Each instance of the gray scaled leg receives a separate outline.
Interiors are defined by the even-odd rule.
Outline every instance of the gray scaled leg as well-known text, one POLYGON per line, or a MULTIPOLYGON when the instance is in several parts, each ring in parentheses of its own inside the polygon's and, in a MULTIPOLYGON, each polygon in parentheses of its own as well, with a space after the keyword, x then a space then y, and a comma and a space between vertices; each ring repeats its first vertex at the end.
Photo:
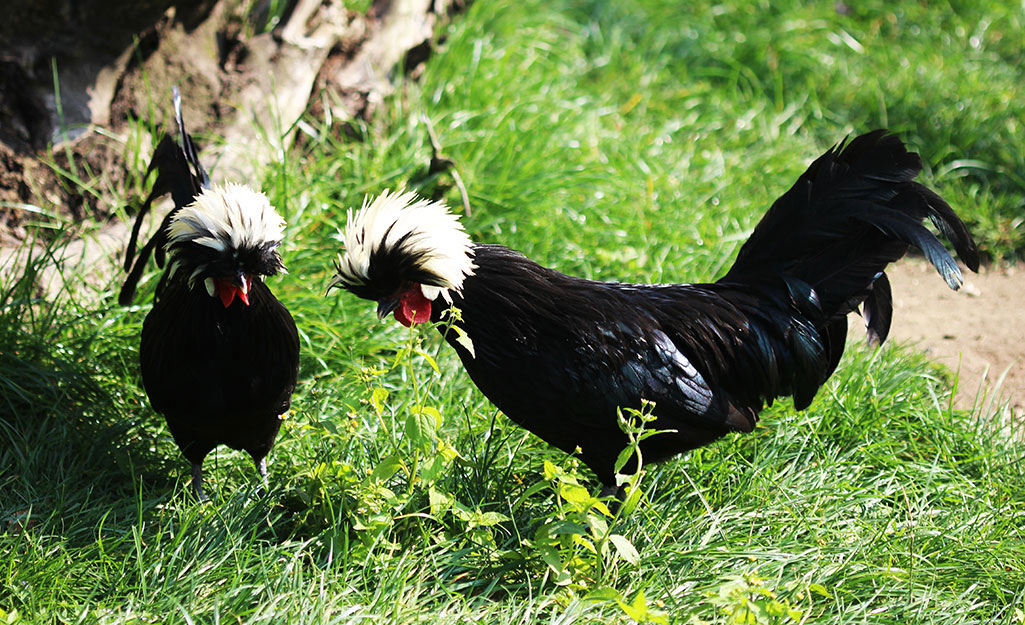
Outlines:
POLYGON ((599 498, 603 499, 613 497, 619 502, 623 501, 625 497, 625 487, 614 484, 605 484, 599 494, 599 498))
POLYGON ((269 489, 268 473, 266 457, 264 457, 257 460, 254 457, 254 462, 261 479, 264 491, 265 492, 269 489))
POLYGON ((202 467, 201 463, 192 463, 192 480, 191 485, 194 494, 198 502, 204 502, 209 499, 203 490, 202 485, 202 467))
POLYGON ((625 487, 612 484, 605 484, 599 494, 599 499, 611 499, 607 504, 609 511, 614 515, 618 513, 620 507, 625 499, 625 487))

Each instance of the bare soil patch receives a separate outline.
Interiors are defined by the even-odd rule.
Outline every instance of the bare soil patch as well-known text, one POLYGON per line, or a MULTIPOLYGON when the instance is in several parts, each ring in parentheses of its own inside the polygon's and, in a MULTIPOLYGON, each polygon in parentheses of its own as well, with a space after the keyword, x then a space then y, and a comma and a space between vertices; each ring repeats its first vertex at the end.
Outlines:
POLYGON ((960 291, 951 291, 928 263, 912 257, 886 269, 893 289, 894 311, 890 340, 913 342, 936 361, 960 373, 955 403, 965 410, 992 401, 994 406, 1006 405, 1007 416, 1025 417, 1025 281, 1025 272, 1021 266, 984 266, 977 275, 966 270, 965 282, 960 291))
POLYGON ((238 0, 145 0, 132 4, 138 22, 115 20, 121 37, 101 36, 112 20, 101 18, 96 30, 85 27, 77 15, 63 16, 61 0, 14 0, 21 23, 0 24, 0 244, 16 246, 26 240, 33 225, 62 226, 65 234, 86 218, 104 223, 121 211, 120 199, 133 194, 157 129, 172 132, 171 86, 181 88, 184 117, 215 179, 250 180, 302 138, 297 122, 306 112, 336 121, 332 131, 359 138, 352 129, 368 118, 394 88, 396 73, 416 74, 442 37, 443 25, 466 6, 456 0, 391 0, 375 2, 362 14, 351 9, 341 0, 297 0, 268 31, 267 3, 238 0), (50 62, 60 56, 60 70, 55 76, 50 62), (77 35, 66 42, 62 25, 77 35))

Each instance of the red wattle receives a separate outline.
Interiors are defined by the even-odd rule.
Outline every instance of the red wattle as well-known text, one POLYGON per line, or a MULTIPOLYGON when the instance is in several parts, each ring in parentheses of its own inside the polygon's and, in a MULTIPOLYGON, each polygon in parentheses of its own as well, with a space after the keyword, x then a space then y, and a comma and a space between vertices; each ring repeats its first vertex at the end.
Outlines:
POLYGON ((232 302, 235 295, 235 287, 226 281, 219 279, 215 279, 216 294, 220 297, 222 304, 226 309, 232 302))
POLYGON ((431 301, 424 296, 418 284, 400 295, 400 303, 394 312, 395 318, 406 327, 416 324, 429 322, 431 317, 431 301))
MULTIPOLYGON (((220 299, 225 308, 229 307, 233 301, 237 292, 240 300, 247 306, 251 305, 250 304, 248 292, 248 287, 245 291, 240 287, 232 283, 231 281, 219 278, 214 278, 215 293, 220 299)), ((243 276, 247 287, 251 284, 251 279, 247 276, 243 276)))

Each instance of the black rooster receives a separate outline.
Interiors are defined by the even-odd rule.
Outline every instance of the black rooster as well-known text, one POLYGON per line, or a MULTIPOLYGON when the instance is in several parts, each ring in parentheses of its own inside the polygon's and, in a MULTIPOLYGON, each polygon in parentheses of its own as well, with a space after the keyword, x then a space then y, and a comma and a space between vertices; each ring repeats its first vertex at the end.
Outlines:
POLYGON ((250 453, 262 478, 266 483, 266 458, 279 430, 282 414, 288 410, 298 373, 299 347, 297 329, 291 316, 262 280, 285 269, 277 248, 282 239, 284 223, 263 194, 238 184, 211 187, 182 120, 178 89, 173 90, 180 144, 169 134, 158 145, 148 170, 158 171, 154 187, 137 218, 126 257, 126 270, 131 265, 141 222, 153 199, 170 191, 175 206, 143 249, 122 289, 119 302, 129 304, 150 252, 156 248, 157 263, 162 266, 166 251, 169 263, 157 286, 154 305, 143 323, 140 357, 144 385, 154 409, 164 415, 172 435, 185 457, 192 463, 192 486, 197 499, 206 499, 202 489, 202 461, 219 443, 250 453))
POLYGON ((439 325, 477 387, 509 417, 563 451, 576 452, 605 485, 604 494, 617 493, 613 464, 628 442, 617 421, 617 408, 641 408, 643 399, 654 403, 655 428, 670 431, 646 438, 640 446, 646 462, 657 462, 711 442, 731 431, 751 432, 763 406, 778 397, 793 396, 796 409, 804 409, 836 367, 844 349, 848 313, 862 308, 870 340, 881 344, 888 334, 892 311, 890 286, 883 270, 914 245, 925 254, 953 290, 962 282, 957 264, 922 223, 926 217, 950 240, 967 266, 977 271, 979 255, 969 231, 944 200, 914 180, 921 168, 920 159, 893 136, 877 130, 835 147, 822 155, 768 211, 741 250, 732 268, 718 283, 639 285, 584 280, 548 269, 505 247, 472 243, 445 206, 406 195, 382 195, 349 217, 343 240, 346 247, 331 284, 378 303, 379 317, 393 312, 402 324, 438 321, 450 306, 461 310, 458 325, 472 343, 439 325))

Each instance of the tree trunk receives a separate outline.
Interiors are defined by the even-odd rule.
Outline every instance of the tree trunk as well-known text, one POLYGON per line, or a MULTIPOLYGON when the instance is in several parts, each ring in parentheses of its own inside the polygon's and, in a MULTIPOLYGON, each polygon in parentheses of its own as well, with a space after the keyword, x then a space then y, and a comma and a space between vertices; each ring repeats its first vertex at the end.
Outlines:
POLYGON ((112 215, 109 198, 122 196, 128 175, 137 175, 138 166, 125 167, 126 156, 148 160, 148 146, 136 146, 130 156, 129 122, 136 119, 162 130, 172 130, 170 86, 182 88, 186 120, 194 134, 224 138, 204 159, 215 164, 214 179, 246 180, 290 146, 294 124, 322 89, 333 93, 325 101, 341 103, 331 114, 340 120, 369 115, 391 87, 390 75, 409 50, 429 47, 439 17, 446 18, 452 3, 432 0, 379 0, 365 14, 347 10, 342 0, 282 0, 284 10, 272 15, 272 0, 139 0, 127 3, 116 0, 7 0, 7 20, 0 24, 0 243, 24 239, 24 224, 40 214, 67 221, 112 215))

